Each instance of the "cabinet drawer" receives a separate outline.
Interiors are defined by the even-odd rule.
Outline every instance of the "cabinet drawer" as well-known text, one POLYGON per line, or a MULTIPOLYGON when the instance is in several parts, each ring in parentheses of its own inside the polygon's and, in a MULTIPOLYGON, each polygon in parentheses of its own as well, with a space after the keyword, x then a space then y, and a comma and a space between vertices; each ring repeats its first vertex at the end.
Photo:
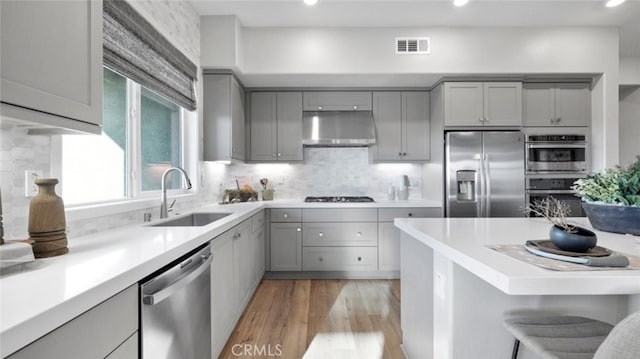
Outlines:
POLYGON ((361 246, 377 246, 377 223, 303 223, 303 246, 352 246, 356 245, 361 246))
POLYGON ((332 208, 305 208, 303 211, 303 218, 304 222, 377 222, 377 208, 344 208, 340 209, 332 208))
POLYGON ((357 110, 368 111, 372 109, 372 92, 304 92, 303 99, 304 103, 303 107, 304 111, 328 111, 357 110))
POLYGON ((289 208, 287 209, 271 209, 271 222, 302 222, 302 209, 293 209, 289 208))
POLYGON ((411 217, 420 218, 434 218, 442 217, 441 208, 437 207, 426 208, 422 207, 418 207, 414 208, 380 208, 378 211, 378 222, 392 222, 396 218, 407 218, 411 217))
POLYGON ((308 271, 333 271, 356 270, 377 270, 378 251, 376 247, 303 247, 303 270, 308 271))
POLYGON ((260 212, 256 214, 251 217, 251 222, 252 232, 254 233, 258 231, 263 229, 264 225, 264 211, 260 211, 260 212))

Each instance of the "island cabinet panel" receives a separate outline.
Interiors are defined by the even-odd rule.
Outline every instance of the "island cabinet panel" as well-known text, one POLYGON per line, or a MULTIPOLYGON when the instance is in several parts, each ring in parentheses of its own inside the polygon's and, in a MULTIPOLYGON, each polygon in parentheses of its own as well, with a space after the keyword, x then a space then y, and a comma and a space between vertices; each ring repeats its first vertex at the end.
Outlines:
POLYGON ((444 86, 444 118, 445 126, 483 127, 488 126, 522 126, 522 83, 518 82, 446 82, 444 86))
POLYGON ((304 111, 351 111, 355 110, 362 111, 370 111, 372 108, 372 92, 344 91, 308 91, 303 93, 303 107, 304 111))
POLYGON ((563 126, 570 127, 574 126, 585 127, 590 126, 591 122, 591 96, 589 83, 526 83, 523 87, 524 126, 539 126, 543 127, 556 126, 562 127, 563 126))
POLYGON ((0 1, 1 14, 0 29, 2 47, 0 73, 2 90, 0 94, 2 115, 45 125, 92 133, 101 133, 102 118, 102 1, 81 0, 75 1, 0 1))
POLYGON ((376 144, 371 147, 371 157, 374 162, 395 161, 427 161, 430 157, 430 110, 430 100, 427 92, 373 92, 373 113, 376 130, 376 144))
POLYGON ((129 340, 132 336, 137 338, 138 326, 138 285, 136 284, 119 293, 18 351, 7 358, 16 359, 62 358, 69 359, 104 358, 123 345, 120 358, 134 359, 138 357, 137 345, 135 351, 127 350, 132 344, 129 340))

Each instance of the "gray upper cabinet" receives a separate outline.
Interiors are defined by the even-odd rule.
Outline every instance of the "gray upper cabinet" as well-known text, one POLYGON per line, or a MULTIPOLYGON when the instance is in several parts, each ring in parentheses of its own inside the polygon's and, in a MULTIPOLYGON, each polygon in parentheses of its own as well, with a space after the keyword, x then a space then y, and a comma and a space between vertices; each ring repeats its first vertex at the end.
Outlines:
POLYGON ((252 161, 301 161, 303 157, 302 136, 302 92, 252 92, 251 97, 251 153, 250 157, 252 161))
POLYGON ((373 92, 373 112, 376 129, 376 143, 372 148, 372 158, 374 162, 391 161, 427 161, 430 157, 430 142, 429 99, 428 92, 373 92))
POLYGON ((370 111, 372 108, 372 92, 343 91, 341 92, 319 91, 309 91, 304 93, 304 111, 347 111, 351 110, 364 111, 370 111))
POLYGON ((445 114, 445 126, 522 126, 522 83, 518 82, 448 82, 444 84, 445 114))
POLYGON ((2 47, 0 68, 2 115, 43 125, 91 133, 100 133, 102 121, 102 2, 91 0, 77 1, 0 1, 1 12, 0 32, 2 47))
POLYGON ((543 83, 526 83, 523 88, 524 126, 590 126, 591 117, 590 85, 587 83, 559 83, 555 84, 543 83))
POLYGON ((232 159, 245 160, 245 144, 244 89, 231 74, 204 74, 204 81, 203 122, 204 138, 204 161, 228 161, 232 159))

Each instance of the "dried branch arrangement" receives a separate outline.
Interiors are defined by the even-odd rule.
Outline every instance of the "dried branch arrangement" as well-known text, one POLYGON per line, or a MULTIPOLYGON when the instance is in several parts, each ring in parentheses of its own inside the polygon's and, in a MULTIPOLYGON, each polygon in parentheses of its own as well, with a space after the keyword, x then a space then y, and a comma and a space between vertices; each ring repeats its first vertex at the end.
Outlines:
POLYGON ((571 212, 569 205, 565 202, 551 196, 540 200, 536 200, 532 203, 528 203, 525 208, 525 212, 531 215, 543 217, 550 221, 553 224, 561 228, 568 233, 576 233, 577 231, 574 225, 569 224, 567 219, 571 212))

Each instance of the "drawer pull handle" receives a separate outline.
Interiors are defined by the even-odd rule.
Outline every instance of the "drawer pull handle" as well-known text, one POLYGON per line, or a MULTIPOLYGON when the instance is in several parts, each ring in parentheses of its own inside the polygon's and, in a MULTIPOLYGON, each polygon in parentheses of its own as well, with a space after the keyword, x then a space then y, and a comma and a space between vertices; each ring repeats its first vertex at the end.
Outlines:
POLYGON ((357 232, 357 236, 360 237, 362 236, 362 232, 357 232))
POLYGON ((286 214, 283 214, 283 218, 286 218, 284 219, 288 218, 288 214, 284 213, 286 214))
POLYGON ((357 260, 360 261, 363 259, 361 257, 357 257, 357 260))
POLYGON ((324 236, 323 232, 320 232, 318 233, 319 237, 323 237, 324 236))

